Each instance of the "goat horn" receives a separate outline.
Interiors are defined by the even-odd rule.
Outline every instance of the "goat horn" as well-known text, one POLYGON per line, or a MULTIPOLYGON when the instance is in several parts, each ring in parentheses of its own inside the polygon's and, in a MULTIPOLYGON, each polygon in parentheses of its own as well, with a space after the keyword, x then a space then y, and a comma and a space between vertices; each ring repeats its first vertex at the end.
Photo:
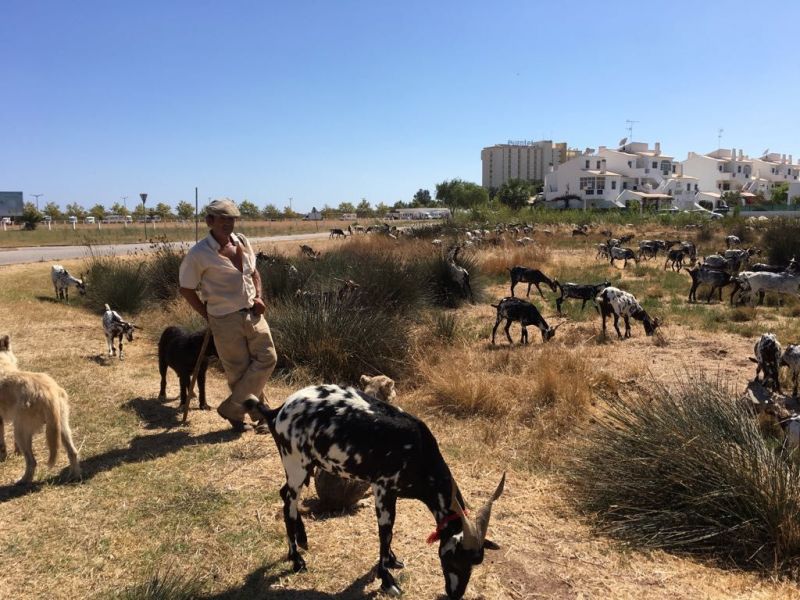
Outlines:
POLYGON ((463 532, 463 539, 462 544, 465 549, 470 549, 477 550, 480 546, 482 542, 477 534, 473 525, 467 517, 458 500, 458 486, 453 479, 451 505, 450 509, 457 514, 458 514, 461 520, 463 532))
POLYGON ((485 539, 488 528, 491 512, 493 502, 497 500, 501 495, 504 489, 506 473, 504 472, 498 485, 495 491, 483 507, 478 512, 476 519, 476 532, 479 541, 479 545, 482 545, 485 539))

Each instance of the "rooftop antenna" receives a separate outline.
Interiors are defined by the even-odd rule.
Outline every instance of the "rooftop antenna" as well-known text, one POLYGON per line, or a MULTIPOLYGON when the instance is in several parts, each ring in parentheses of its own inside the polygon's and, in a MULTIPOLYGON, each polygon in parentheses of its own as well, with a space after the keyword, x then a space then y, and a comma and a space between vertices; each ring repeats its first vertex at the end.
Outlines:
POLYGON ((719 128, 718 131, 718 143, 717 148, 720 149, 721 147, 721 139, 723 135, 724 131, 724 129, 723 128, 719 128))
POLYGON ((627 129, 629 133, 628 137, 632 142, 633 140, 633 125, 640 122, 637 120, 633 120, 627 119, 629 120, 626 120, 627 127, 625 128, 627 129))

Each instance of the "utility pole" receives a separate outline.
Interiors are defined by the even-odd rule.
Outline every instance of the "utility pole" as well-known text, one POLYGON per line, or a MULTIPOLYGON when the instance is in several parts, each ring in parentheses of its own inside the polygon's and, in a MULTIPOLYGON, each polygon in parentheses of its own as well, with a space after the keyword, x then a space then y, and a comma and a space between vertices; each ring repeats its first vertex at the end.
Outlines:
POLYGON ((36 206, 37 212, 39 209, 39 197, 43 196, 45 194, 30 194, 30 195, 35 197, 36 199, 36 206))
POLYGON ((293 214, 292 202, 293 198, 293 197, 289 197, 289 203, 290 213, 293 214))
POLYGON ((126 211, 127 211, 127 208, 126 201, 128 197, 129 196, 121 196, 121 198, 123 201, 123 205, 126 211))
POLYGON ((145 242, 147 239, 146 227, 147 221, 147 217, 145 209, 145 205, 148 194, 146 193, 139 193, 142 203, 143 207, 144 229, 144 234, 145 242))
POLYGON ((719 128, 718 131, 718 143, 717 148, 720 149, 721 147, 721 139, 723 135, 724 131, 724 129, 723 128, 719 128))
POLYGON ((195 187, 195 240, 197 244, 198 238, 199 217, 198 204, 198 189, 199 188, 195 187))
POLYGON ((629 133, 629 141, 632 142, 634 141, 633 136, 633 125, 639 123, 639 121, 635 120, 626 120, 627 128, 627 129, 629 133))

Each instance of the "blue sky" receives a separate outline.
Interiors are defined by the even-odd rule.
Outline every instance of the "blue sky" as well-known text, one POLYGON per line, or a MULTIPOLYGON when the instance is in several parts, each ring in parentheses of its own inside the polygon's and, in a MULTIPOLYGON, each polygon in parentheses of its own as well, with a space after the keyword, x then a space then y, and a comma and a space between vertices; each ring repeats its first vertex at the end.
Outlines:
POLYGON ((295 211, 367 198, 373 205, 411 199, 415 191, 455 177, 481 182, 480 148, 511 139, 553 139, 580 148, 613 145, 627 133, 625 119, 636 120, 634 139, 662 143, 662 150, 683 160, 689 150, 707 152, 716 148, 718 128, 724 128, 721 146, 741 148, 753 156, 766 148, 800 158, 800 56, 796 42, 800 2, 775 1, 762 5, 745 2, 472 2, 297 1, 293 2, 49 2, 6 0, 0 3, 0 133, 0 189, 44 194, 40 202, 111 205, 127 194, 129 209, 140 192, 148 192, 150 203, 193 200, 196 185, 202 202, 223 195, 284 208, 292 196, 295 211))

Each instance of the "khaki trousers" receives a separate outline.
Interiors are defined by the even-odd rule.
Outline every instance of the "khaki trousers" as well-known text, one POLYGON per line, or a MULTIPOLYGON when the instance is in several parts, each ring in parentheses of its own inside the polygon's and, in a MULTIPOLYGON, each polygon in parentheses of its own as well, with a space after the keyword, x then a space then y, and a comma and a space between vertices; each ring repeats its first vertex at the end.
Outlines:
POLYGON ((209 325, 213 335, 217 352, 224 369, 231 394, 218 408, 218 413, 225 418, 235 421, 243 421, 246 413, 243 403, 251 393, 265 402, 264 387, 278 361, 269 327, 264 316, 248 312, 236 312, 220 317, 209 315, 209 325))

